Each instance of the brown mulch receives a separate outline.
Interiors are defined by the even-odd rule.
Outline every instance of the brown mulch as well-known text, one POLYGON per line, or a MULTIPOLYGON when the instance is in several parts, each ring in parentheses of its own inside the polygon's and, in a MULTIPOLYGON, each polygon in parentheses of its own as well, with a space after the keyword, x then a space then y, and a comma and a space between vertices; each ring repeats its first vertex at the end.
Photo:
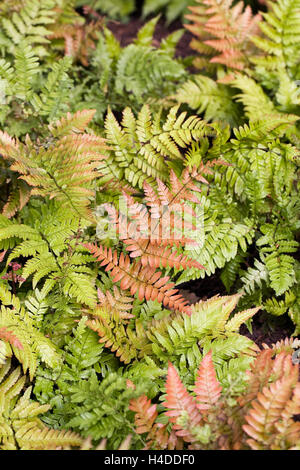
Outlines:
POLYGON ((260 347, 264 344, 270 346, 278 341, 280 341, 292 335, 295 328, 292 322, 287 315, 280 317, 271 317, 269 314, 268 316, 263 312, 256 314, 253 319, 252 324, 252 333, 250 333, 246 325, 242 325, 240 329, 240 334, 244 335, 251 339, 260 347))
MULTIPOLYGON (((107 23, 107 26, 120 42, 123 47, 129 45, 136 37, 138 31, 146 22, 139 18, 132 18, 130 22, 125 24, 117 21, 111 21, 107 23)), ((156 26, 153 43, 153 46, 158 47, 162 39, 163 39, 171 33, 179 29, 185 29, 180 21, 175 21, 167 27, 164 21, 160 18, 156 26)), ((185 31, 178 44, 176 50, 176 57, 181 57, 183 58, 194 54, 194 51, 188 46, 193 36, 189 31, 185 31)))

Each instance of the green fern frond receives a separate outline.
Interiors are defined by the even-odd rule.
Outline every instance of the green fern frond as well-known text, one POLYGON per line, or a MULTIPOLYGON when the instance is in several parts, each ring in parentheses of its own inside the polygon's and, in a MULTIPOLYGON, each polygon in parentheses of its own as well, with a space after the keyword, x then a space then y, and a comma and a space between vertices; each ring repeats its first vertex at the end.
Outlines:
POLYGON ((34 108, 35 112, 42 116, 47 116, 48 122, 51 122, 61 116, 62 112, 66 111, 66 97, 72 86, 72 82, 67 73, 71 65, 71 61, 69 57, 66 57, 51 66, 52 71, 48 73, 43 89, 41 90, 40 94, 34 94, 31 99, 31 102, 34 108))
MULTIPOLYGON (((264 37, 252 37, 252 42, 266 54, 272 57, 275 62, 280 67, 283 63, 288 69, 292 69, 299 59, 300 49, 300 28, 299 11, 300 5, 299 0, 281 0, 277 2, 268 1, 268 12, 263 13, 264 21, 260 22, 260 28, 264 34, 264 37)), ((259 57, 252 60, 268 68, 268 62, 259 57)))
POLYGON ((21 396, 22 389, 24 388, 26 377, 21 375, 19 367, 10 372, 10 361, 7 361, 4 366, 0 369, 0 391, 1 395, 0 404, 0 420, 1 424, 0 439, 0 446, 2 450, 42 450, 67 449, 80 446, 82 441, 79 435, 69 431, 49 429, 42 422, 38 416, 43 414, 51 407, 48 405, 42 405, 30 399, 31 391, 31 387, 27 388, 21 396))
POLYGON ((28 44, 32 44, 33 46, 40 55, 47 55, 46 45, 50 40, 46 38, 49 34, 49 25, 53 24, 55 20, 56 12, 55 13, 56 2, 52 0, 44 0, 40 1, 34 0, 26 0, 19 11, 11 11, 10 17, 4 16, 1 21, 4 30, 8 38, 16 45, 18 45, 26 38, 28 44))
POLYGON ((24 373, 28 370, 32 379, 35 373, 39 359, 44 362, 50 367, 54 367, 58 365, 60 358, 58 351, 52 342, 42 334, 36 326, 33 320, 22 305, 17 297, 13 295, 6 289, 0 286, 0 299, 2 303, 0 313, 0 328, 6 328, 16 336, 22 345, 22 348, 12 345, 9 357, 13 353, 22 364, 24 373))
POLYGON ((125 179, 134 186, 142 187, 144 182, 153 183, 158 176, 162 181, 166 180, 169 173, 167 158, 171 160, 182 159, 182 151, 194 142, 198 141, 213 130, 206 123, 196 116, 192 116, 186 119, 186 111, 177 115, 178 106, 171 108, 164 122, 162 124, 160 114, 151 114, 149 106, 144 104, 136 119, 128 107, 124 111, 121 126, 109 110, 105 123, 107 142, 113 150, 103 163, 100 169, 106 181, 110 179, 125 179))
POLYGON ((178 91, 175 96, 177 101, 180 103, 187 103, 191 109, 195 109, 199 113, 204 113, 204 118, 208 121, 218 120, 228 123, 233 127, 237 125, 241 122, 241 113, 239 105, 233 100, 234 96, 234 91, 229 88, 229 87, 215 81, 210 78, 203 75, 195 75, 192 80, 187 81, 178 91))

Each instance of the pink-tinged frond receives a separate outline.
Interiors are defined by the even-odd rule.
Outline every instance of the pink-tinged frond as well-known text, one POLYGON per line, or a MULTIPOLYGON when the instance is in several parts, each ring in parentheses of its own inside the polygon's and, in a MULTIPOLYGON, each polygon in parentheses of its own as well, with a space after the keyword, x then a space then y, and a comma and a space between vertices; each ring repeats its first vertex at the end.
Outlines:
POLYGON ((190 442, 194 441, 194 437, 190 434, 190 428, 199 425, 201 421, 201 416, 197 408, 195 400, 188 392, 186 388, 183 384, 174 366, 170 363, 169 363, 166 387, 166 401, 162 404, 169 410, 165 413, 169 418, 170 422, 174 424, 174 430, 176 430, 176 434, 185 440, 190 442), (181 423, 185 421, 185 426, 181 423))
POLYGON ((23 346, 21 342, 14 333, 8 330, 7 328, 3 327, 1 328, 0 329, 0 339, 2 339, 10 343, 10 344, 18 349, 23 350, 23 346))
POLYGON ((197 406, 198 410, 208 410, 212 407, 216 405, 219 399, 221 394, 222 388, 217 378, 216 373, 212 359, 212 350, 203 357, 203 358, 198 370, 196 381, 196 385, 194 390, 196 394, 197 406))

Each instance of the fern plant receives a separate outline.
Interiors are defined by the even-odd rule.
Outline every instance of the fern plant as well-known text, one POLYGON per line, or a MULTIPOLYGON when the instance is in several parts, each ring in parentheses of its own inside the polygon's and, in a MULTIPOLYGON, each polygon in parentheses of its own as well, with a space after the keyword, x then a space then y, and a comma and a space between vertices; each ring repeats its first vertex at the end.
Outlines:
MULTIPOLYGON (((224 268, 221 278, 229 292, 237 279, 235 287, 248 294, 255 294, 256 305, 274 295, 280 297, 291 289, 294 293, 295 307, 297 311, 297 279, 298 265, 295 258, 298 248, 299 218, 298 197, 298 152, 297 147, 278 139, 285 133, 289 133, 289 128, 297 118, 292 115, 280 115, 274 114, 270 123, 263 119, 252 122, 248 125, 233 130, 235 137, 223 144, 221 156, 227 164, 216 167, 213 175, 207 175, 209 185, 202 185, 202 204, 204 215, 204 241, 195 248, 191 247, 188 252, 189 256, 200 262, 206 269, 202 271, 194 267, 180 275, 177 282, 182 282, 214 273, 217 268, 224 268), (254 245, 256 252, 249 256, 249 250, 254 245)), ((214 152, 214 148, 206 149, 205 162, 214 152)), ((203 156, 200 152, 193 162, 202 160, 203 156)), ((254 298, 249 298, 250 306, 254 298)))
POLYGON ((0 368, 0 390, 1 394, 0 409, 0 420, 1 424, 0 439, 0 448, 3 450, 44 450, 67 449, 81 446, 82 440, 78 434, 68 431, 50 429, 45 426, 39 417, 49 409, 49 405, 41 405, 37 402, 30 399, 31 391, 32 387, 29 387, 21 394, 26 382, 26 377, 21 375, 20 368, 11 369, 11 364, 9 360, 0 368))
POLYGON ((136 429, 139 434, 146 434, 147 448, 169 448, 169 441, 175 442, 175 447, 181 448, 181 440, 187 443, 189 449, 204 450, 210 449, 219 450, 278 450, 297 449, 300 441, 300 425, 293 418, 299 411, 299 391, 298 366, 292 364, 291 355, 292 347, 283 345, 276 348, 260 351, 251 366, 245 388, 237 399, 230 393, 230 389, 225 392, 217 378, 211 350, 204 356, 198 369, 192 396, 187 390, 181 380, 175 367, 170 363, 168 369, 164 407, 164 413, 172 427, 173 436, 167 431, 167 426, 157 423, 157 408, 144 396, 131 400, 131 408, 136 414, 136 429))
MULTIPOLYGON (((101 439, 107 439, 110 447, 118 447, 132 429, 131 413, 129 409, 129 402, 131 398, 136 397, 144 390, 151 390, 150 381, 142 380, 135 386, 119 368, 118 362, 114 356, 103 352, 103 346, 98 343, 96 334, 85 326, 87 318, 83 317, 77 327, 73 329, 74 336, 69 335, 66 340, 66 344, 63 351, 63 361, 60 367, 53 371, 40 367, 38 371, 34 392, 41 403, 50 403, 53 409, 42 418, 50 426, 60 426, 66 429, 76 429, 82 436, 92 438, 95 443, 101 439)), ((141 446, 139 437, 135 436, 134 441, 136 445, 141 446)))
POLYGON ((43 0, 39 1, 35 0, 18 0, 15 2, 7 2, 1 7, 0 18, 2 29, 0 40, 1 46, 7 48, 8 52, 14 55, 17 46, 25 40, 33 48, 34 54, 42 58, 49 56, 50 37, 52 30, 57 28, 61 25, 71 24, 74 23, 78 26, 84 22, 83 18, 74 10, 74 0, 43 0))
POLYGON ((268 2, 268 11, 262 15, 265 21, 259 25, 263 35, 262 37, 255 36, 251 38, 252 42, 263 52, 260 56, 251 59, 258 67, 262 67, 267 70, 281 69, 285 68, 287 72, 292 74, 299 71, 299 63, 300 33, 299 35, 300 26, 298 14, 299 8, 299 0, 282 0, 278 2, 268 2))
POLYGON ((60 360, 60 356, 59 352, 53 343, 47 338, 43 334, 36 325, 35 320, 21 303, 19 298, 12 294, 2 285, 0 288, 0 297, 1 303, 0 320, 1 338, 0 342, 1 346, 1 364, 6 363, 6 358, 10 358, 14 354, 18 360, 22 363, 24 374, 28 371, 31 379, 34 377, 39 359, 51 367, 56 367, 60 360))
MULTIPOLYGON (((98 164, 105 156, 100 152, 106 147, 102 138, 82 133, 93 116, 94 110, 85 111, 78 112, 74 115, 68 114, 66 118, 57 121, 49 127, 50 132, 44 142, 39 141, 35 143, 27 136, 25 144, 13 139, 6 133, 1 132, 1 152, 4 159, 11 162, 10 170, 18 172, 21 178, 32 188, 31 195, 37 195, 54 197, 76 214, 87 218, 91 217, 88 198, 94 194, 91 184, 96 177, 96 171, 98 164), (65 154, 71 155, 66 159, 65 154)), ((9 200, 8 204, 15 207, 10 207, 10 212, 15 213, 18 208, 18 203, 24 202, 21 199, 9 200)), ((28 190, 26 185, 25 199, 27 198, 28 190)), ((5 210, 9 211, 6 205, 5 210)))
MULTIPOLYGON (((206 0, 191 7, 189 28, 198 38, 191 43, 206 57, 194 60, 202 75, 189 68, 191 58, 179 59, 175 50, 183 31, 178 29, 159 43, 153 39, 158 16, 145 23, 132 43, 124 48, 104 24, 102 13, 123 18, 135 8, 133 2, 86 2, 70 0, 9 0, 0 4, 0 93, 2 105, 0 116, 0 447, 6 449, 158 449, 299 449, 299 426, 293 416, 299 412, 298 352, 299 339, 288 339, 260 350, 249 334, 241 334, 246 325, 250 331, 258 310, 276 317, 288 315, 296 327, 294 335, 300 333, 299 249, 299 41, 298 0, 281 0, 264 4, 264 13, 255 15, 239 2, 206 0), (196 279, 202 289, 210 275, 223 282, 229 295, 200 298, 191 306, 179 284, 196 279)), ((179 14, 187 2, 144 2, 144 15, 160 6, 170 20, 179 14)))
MULTIPOLYGON (((232 1, 203 0, 205 1, 196 0, 201 5, 189 6, 190 14, 185 17, 193 23, 184 26, 195 35, 197 39, 192 40, 191 47, 205 56, 211 57, 209 62, 212 64, 222 64, 231 69, 242 70, 248 63, 248 54, 252 52, 250 40, 252 35, 257 29, 257 24, 260 20, 260 15, 253 16, 249 4, 245 9, 242 1, 232 6, 232 1)), ((201 69, 208 63, 201 57, 194 61, 195 66, 201 69)))
MULTIPOLYGON (((107 439, 109 448, 116 448, 129 432, 132 436, 132 445, 140 449, 146 444, 133 430, 133 414, 129 409, 129 401, 147 392, 150 397, 159 396, 163 390, 164 378, 170 357, 178 364, 187 384, 192 384, 201 354, 213 347, 224 386, 228 388, 228 372, 239 371, 240 376, 250 365, 256 348, 253 342, 237 333, 240 325, 256 313, 257 309, 238 313, 229 321, 229 317, 237 302, 237 297, 215 298, 195 306, 191 318, 185 314, 172 314, 167 310, 156 308, 155 320, 150 313, 154 306, 154 302, 148 304, 148 317, 143 318, 141 306, 127 295, 119 293, 115 288, 113 292, 118 299, 117 304, 109 292, 104 293, 99 292, 99 303, 95 309, 84 309, 84 315, 77 326, 66 338, 65 344, 62 349, 62 360, 56 369, 51 369, 46 365, 42 365, 38 368, 34 390, 35 396, 42 404, 49 403, 53 408, 42 418, 47 425, 79 431, 84 436, 91 436, 96 443, 103 438, 107 439), (106 338, 101 329, 107 334, 110 330, 110 336, 106 338), (101 337, 99 343, 97 333, 101 337), (111 327, 115 322, 116 328, 111 327)), ((238 394, 240 385, 235 384, 235 393, 238 394)))
POLYGON ((108 307, 102 299, 95 310, 84 310, 89 316, 86 324, 100 336, 99 341, 107 348, 114 352, 122 363, 131 364, 128 370, 129 378, 135 381, 142 377, 156 379, 158 388, 162 386, 160 377, 164 375, 164 370, 170 359, 177 365, 188 383, 192 382, 197 364, 202 354, 212 347, 216 355, 220 371, 224 370, 224 381, 229 368, 239 368, 242 372, 251 362, 255 345, 251 340, 238 334, 239 326, 255 314, 258 309, 249 309, 236 315, 232 320, 227 320, 236 306, 239 296, 215 297, 205 302, 197 303, 191 307, 191 314, 181 313, 172 313, 157 306, 153 317, 154 302, 148 302, 147 317, 142 316, 143 311, 140 306, 134 306, 130 313, 116 307, 108 307))
POLYGON ((163 12, 166 17, 167 23, 171 23, 178 18, 183 17, 184 13, 187 13, 187 8, 194 4, 196 2, 192 0, 185 0, 181 1, 175 0, 145 0, 143 4, 143 16, 146 17, 151 14, 156 13, 163 12))
POLYGON ((44 282, 41 292, 43 297, 51 292, 55 293, 57 289, 69 298, 73 299, 80 303, 85 303, 91 306, 95 305, 96 299, 96 291, 94 285, 94 273, 86 264, 89 258, 83 252, 80 242, 81 235, 77 219, 70 216, 66 218, 64 209, 59 209, 53 204, 46 211, 42 209, 40 216, 36 210, 31 212, 29 220, 36 216, 35 229, 29 225, 19 224, 12 222, 1 230, 1 238, 5 244, 7 239, 20 241, 12 249, 7 261, 25 256, 27 260, 22 269, 22 274, 24 281, 32 276, 32 284, 34 289, 43 278, 44 282))
POLYGON ((207 135, 214 134, 214 129, 196 116, 186 117, 186 112, 178 114, 178 107, 172 107, 169 111, 167 116, 162 122, 160 113, 151 113, 149 106, 144 105, 136 118, 130 108, 126 108, 123 112, 123 119, 120 125, 110 110, 107 115, 105 125, 107 142, 111 150, 100 169, 103 175, 103 183, 112 180, 127 181, 131 186, 141 188, 144 183, 154 184, 155 178, 159 178, 164 183, 168 178, 170 168, 176 168, 176 162, 184 160, 183 150, 207 135))
POLYGON ((48 123, 58 118, 69 109, 67 98, 73 83, 68 73, 71 63, 69 58, 62 59, 46 68, 40 68, 40 63, 31 46, 23 41, 17 48, 15 58, 13 62, 3 59, 0 60, 0 71, 2 102, 3 106, 0 119, 4 129, 16 136, 22 136, 28 132, 32 133, 33 129, 41 128, 45 122, 48 123), (40 72, 43 70, 44 74, 40 72))
MULTIPOLYGON (((246 117, 251 119, 264 118, 266 113, 291 113, 299 115, 299 95, 297 87, 297 80, 299 76, 299 22, 297 18, 297 13, 299 6, 297 1, 292 0, 287 2, 267 2, 268 11, 261 16, 255 16, 251 21, 251 11, 249 6, 241 14, 241 3, 231 9, 227 7, 227 3, 207 2, 200 6, 191 7, 193 14, 189 17, 196 23, 186 26, 200 38, 191 42, 192 46, 209 55, 214 53, 214 48, 223 54, 210 59, 210 64, 218 63, 224 64, 225 68, 218 66, 216 75, 217 81, 213 82, 205 74, 193 77, 178 92, 178 101, 188 103, 191 108, 206 112, 210 119, 221 119, 233 125, 232 118, 240 109, 238 103, 242 103, 246 117), (212 34, 218 36, 217 40, 205 40, 205 34, 212 34), (231 38, 231 33, 240 27, 243 32, 231 38), (218 110, 221 108, 228 109, 224 120, 224 114, 218 110), (212 98, 209 102, 203 95, 205 92, 212 98), (254 26, 259 25, 260 35, 254 26), (206 9, 204 5, 212 6, 206 9), (252 44, 254 48, 248 47, 252 44)), ((292 141, 297 143, 299 138, 299 129, 295 126, 289 131, 289 137, 292 141)), ((203 58, 195 59, 195 64, 199 64, 200 70, 205 64, 208 71, 207 65, 203 58)), ((240 114, 238 120, 239 124, 244 115, 240 114)))
POLYGON ((162 42, 159 48, 154 48, 152 44, 154 31, 158 18, 154 18, 145 24, 139 31, 136 40, 131 44, 123 48, 109 29, 105 28, 99 37, 96 47, 91 59, 92 73, 86 74, 86 85, 83 107, 95 107, 95 96, 97 113, 96 118, 101 125, 108 105, 114 110, 121 110, 127 105, 137 112, 143 103, 149 102, 157 110, 160 104, 169 104, 168 96, 175 92, 176 86, 184 81, 187 76, 185 69, 178 59, 174 59, 175 47, 182 33, 178 32, 172 33, 162 42))

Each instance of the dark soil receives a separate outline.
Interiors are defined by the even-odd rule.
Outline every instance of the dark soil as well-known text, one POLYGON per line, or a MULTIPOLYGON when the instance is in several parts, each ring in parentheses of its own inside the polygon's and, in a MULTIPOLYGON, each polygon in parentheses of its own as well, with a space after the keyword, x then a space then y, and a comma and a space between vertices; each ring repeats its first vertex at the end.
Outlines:
MULTIPOLYGON (((241 328, 240 333, 250 338, 259 346, 264 344, 270 345, 289 336, 293 333, 294 327, 291 321, 287 315, 279 318, 274 318, 262 312, 255 315, 252 322, 252 334, 244 324, 241 328)), ((198 280, 188 282, 180 285, 180 293, 191 303, 195 303, 200 300, 205 300, 216 295, 228 295, 225 288, 219 277, 220 272, 216 272, 214 275, 198 280)), ((123 47, 129 45, 136 38, 138 30, 145 24, 145 21, 138 17, 134 17, 126 24, 115 21, 108 22, 107 26, 113 33, 120 42, 123 47)), ((158 22, 155 31, 153 43, 153 47, 158 47, 162 39, 176 30, 184 28, 180 21, 176 21, 167 26, 162 18, 158 22)), ((185 31, 176 49, 176 57, 184 58, 193 55, 194 51, 189 46, 190 42, 193 36, 187 31, 185 31)))
POLYGON ((273 317, 262 312, 256 314, 253 319, 252 324, 252 333, 250 333, 246 325, 242 325, 240 329, 240 334, 244 335, 251 339, 260 347, 264 344, 270 346, 278 341, 280 341, 292 335, 295 327, 289 317, 285 315, 279 318, 273 317))
MULTIPOLYGON (((132 18, 130 22, 126 24, 115 21, 108 22, 107 26, 113 33, 120 42, 123 47, 129 45, 136 38, 138 30, 146 23, 141 18, 132 18)), ((163 19, 160 19, 156 26, 153 43, 153 46, 158 47, 162 39, 163 39, 171 33, 179 29, 184 29, 182 24, 180 21, 176 21, 166 27, 166 25, 163 19)), ((185 31, 177 46, 175 56, 183 58, 194 54, 194 51, 189 46, 190 42, 192 38, 192 34, 187 31, 185 31)))
MULTIPOLYGON (((284 315, 281 317, 273 317, 263 312, 259 312, 253 317, 252 324, 252 332, 249 331, 246 325, 242 325, 239 333, 251 339, 260 347, 264 344, 271 345, 276 342, 291 336, 294 330, 294 325, 288 316, 284 315)), ((219 272, 216 272, 215 274, 205 278, 181 284, 179 291, 191 304, 198 302, 200 300, 206 300, 216 295, 228 295, 224 286, 219 277, 219 272)))

